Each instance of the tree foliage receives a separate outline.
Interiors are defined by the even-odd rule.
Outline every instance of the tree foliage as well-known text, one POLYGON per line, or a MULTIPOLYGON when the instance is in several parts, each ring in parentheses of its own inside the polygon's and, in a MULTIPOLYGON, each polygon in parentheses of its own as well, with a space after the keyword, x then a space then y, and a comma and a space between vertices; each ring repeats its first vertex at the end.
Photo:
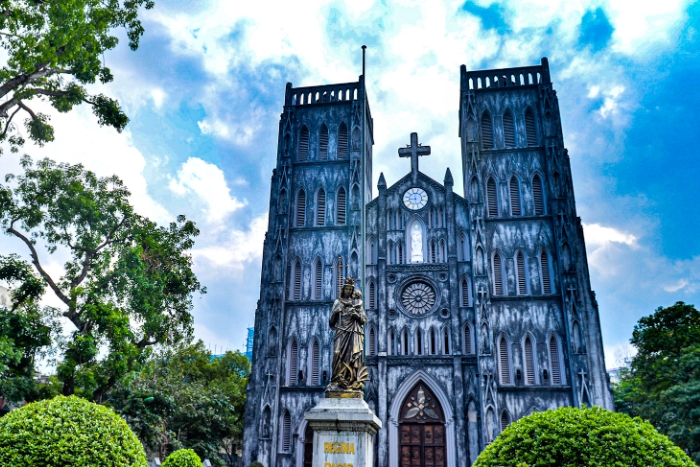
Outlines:
POLYGON ((30 138, 40 145, 53 140, 54 134, 47 115, 34 111, 31 107, 35 98, 47 99, 58 112, 68 112, 76 105, 83 103, 90 105, 100 125, 109 125, 121 131, 129 121, 116 100, 102 94, 90 95, 85 86, 96 82, 107 83, 113 80, 111 70, 104 64, 103 53, 117 46, 116 29, 125 29, 131 50, 136 50, 144 30, 138 15, 140 8, 151 9, 155 3, 151 0, 0 0, 0 46, 7 55, 7 61, 0 71, 0 141, 8 138, 15 146, 23 144, 22 138, 13 131, 13 120, 20 111, 27 115, 24 125, 30 138))
POLYGON ((46 158, 35 164, 26 156, 21 162, 25 173, 17 177, 7 175, 5 186, 0 185, 0 222, 5 233, 16 238, 24 245, 39 276, 62 303, 61 315, 74 327, 62 349, 62 358, 57 367, 57 375, 65 395, 76 393, 97 401, 123 376, 136 369, 149 355, 151 346, 161 343, 176 343, 192 335, 191 294, 203 290, 191 268, 192 260, 189 253, 199 232, 193 223, 181 216, 167 227, 162 227, 135 213, 128 199, 130 193, 117 177, 100 178, 80 165, 58 164, 46 158), (66 259, 63 276, 55 277, 50 274, 40 253, 43 247, 50 255, 59 252, 66 259))
POLYGON ((102 467, 147 467, 146 457, 141 444, 125 422, 110 409, 74 396, 68 397, 59 396, 56 398, 32 403, 11 412, 0 419, 0 465, 12 466, 92 467, 98 465, 102 467))
POLYGON ((213 464, 223 465, 218 457, 217 452, 235 453, 242 448, 243 424, 246 393, 250 364, 247 358, 239 352, 228 352, 221 356, 214 357, 200 341, 194 344, 165 349, 151 358, 139 373, 123 381, 109 393, 109 403, 130 425, 148 451, 158 453, 161 459, 172 449, 191 448, 202 458, 209 458, 213 464))
POLYGON ((658 433, 653 426, 639 418, 632 418, 624 414, 611 412, 598 407, 580 409, 566 406, 553 411, 536 412, 509 425, 478 457, 474 467, 630 467, 694 467, 692 461, 665 436, 658 433))
POLYGON ((622 372, 620 382, 614 388, 616 406, 619 411, 646 419, 681 447, 700 465, 700 312, 694 306, 678 302, 672 306, 665 308, 659 307, 654 314, 640 319, 633 332, 632 343, 637 349, 637 353, 632 360, 630 370, 622 372))
POLYGON ((183 449, 172 452, 161 466, 166 467, 201 467, 202 463, 200 458, 192 449, 183 449))

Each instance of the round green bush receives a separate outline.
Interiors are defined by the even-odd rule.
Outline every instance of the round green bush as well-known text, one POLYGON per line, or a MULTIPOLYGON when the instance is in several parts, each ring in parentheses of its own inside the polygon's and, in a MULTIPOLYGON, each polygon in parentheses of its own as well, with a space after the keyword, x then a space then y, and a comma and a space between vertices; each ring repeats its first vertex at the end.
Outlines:
POLYGON ((52 399, 32 403, 11 412, 0 419, 0 466, 103 467, 147 467, 145 452, 138 439, 123 419, 108 408, 74 396, 69 397, 59 396, 52 399))
POLYGON ((661 434, 650 424, 639 418, 632 418, 624 414, 611 412, 598 407, 580 409, 567 407, 551 411, 534 413, 511 424, 479 456, 473 467, 608 467, 696 467, 691 459, 665 436, 661 434))
POLYGON ((162 465, 162 467, 202 467, 202 463, 200 458, 192 449, 181 449, 171 453, 162 465))

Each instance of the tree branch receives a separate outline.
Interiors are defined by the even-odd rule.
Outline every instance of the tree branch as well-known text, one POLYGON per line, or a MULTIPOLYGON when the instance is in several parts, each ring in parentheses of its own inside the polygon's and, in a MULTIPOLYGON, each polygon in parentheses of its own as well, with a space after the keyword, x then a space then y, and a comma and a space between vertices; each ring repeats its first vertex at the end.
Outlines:
POLYGON ((19 106, 21 108, 29 113, 33 120, 37 118, 37 116, 29 107, 25 105, 22 101, 18 100, 17 103, 19 106))
POLYGON ((66 74, 73 74, 73 71, 69 69, 59 68, 45 68, 50 62, 46 62, 38 65, 35 67, 35 71, 31 73, 21 73, 8 81, 0 87, 0 98, 8 94, 18 87, 30 83, 34 82, 39 79, 44 78, 53 74, 61 73, 66 74))
POLYGON ((126 215, 118 224, 116 224, 106 237, 104 242, 96 247, 94 250, 88 250, 76 247, 73 249, 79 249, 85 252, 85 258, 83 262, 82 270, 80 275, 72 280, 70 286, 71 290, 81 283, 87 276, 89 268, 89 262, 92 256, 93 256, 103 248, 112 243, 113 243, 112 238, 117 231, 124 223, 126 219, 126 215))
POLYGON ((0 135, 0 140, 3 140, 5 137, 12 121, 12 120, 16 114, 20 111, 20 110, 19 106, 9 117, 5 125, 4 129, 0 135))

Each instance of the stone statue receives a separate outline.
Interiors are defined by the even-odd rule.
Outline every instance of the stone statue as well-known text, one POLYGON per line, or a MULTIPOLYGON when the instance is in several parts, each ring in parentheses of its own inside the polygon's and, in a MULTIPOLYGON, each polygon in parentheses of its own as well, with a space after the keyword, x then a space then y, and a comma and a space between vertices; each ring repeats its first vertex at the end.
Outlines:
POLYGON ((333 343, 332 374, 331 382, 326 391, 326 397, 338 396, 339 393, 356 392, 361 393, 364 388, 364 382, 370 380, 364 362, 364 325, 367 319, 363 307, 362 293, 354 287, 355 281, 350 278, 346 278, 340 292, 339 296, 334 302, 329 323, 331 328, 335 331, 333 343))
POLYGON ((423 253, 422 230, 420 226, 417 222, 413 224, 411 235, 411 262, 416 263, 423 262, 423 253))

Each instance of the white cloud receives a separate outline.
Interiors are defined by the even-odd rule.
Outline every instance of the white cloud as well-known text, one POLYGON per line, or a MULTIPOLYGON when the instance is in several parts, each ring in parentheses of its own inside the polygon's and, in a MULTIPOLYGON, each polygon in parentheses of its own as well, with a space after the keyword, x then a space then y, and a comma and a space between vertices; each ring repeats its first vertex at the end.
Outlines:
POLYGON ((685 288, 689 285, 689 281, 686 279, 680 279, 674 283, 665 285, 664 284, 663 288, 665 291, 673 293, 673 292, 677 292, 685 288))
POLYGON ((217 267, 243 270, 246 264, 254 260, 261 258, 264 240, 268 222, 267 213, 266 213, 252 220, 247 230, 235 230, 231 231, 227 238, 219 242, 215 245, 193 249, 193 255, 198 265, 202 267, 200 263, 203 259, 207 263, 217 267))
POLYGON ((599 110, 600 115, 604 118, 606 118, 611 114, 617 112, 619 105, 620 98, 625 90, 625 86, 614 86, 609 90, 605 92, 605 98, 602 106, 599 110))
POLYGON ((222 222, 227 216, 247 204, 245 200, 241 202, 230 194, 230 190, 226 182, 223 171, 215 165, 196 157, 191 157, 180 167, 176 179, 171 179, 169 186, 170 190, 179 195, 183 195, 193 193, 206 203, 207 207, 205 211, 208 221, 218 223, 222 222))
POLYGON ((613 243, 625 244, 636 249, 638 239, 634 235, 625 233, 611 227, 606 227, 595 223, 593 224, 584 224, 584 229, 586 245, 595 249, 613 243))

